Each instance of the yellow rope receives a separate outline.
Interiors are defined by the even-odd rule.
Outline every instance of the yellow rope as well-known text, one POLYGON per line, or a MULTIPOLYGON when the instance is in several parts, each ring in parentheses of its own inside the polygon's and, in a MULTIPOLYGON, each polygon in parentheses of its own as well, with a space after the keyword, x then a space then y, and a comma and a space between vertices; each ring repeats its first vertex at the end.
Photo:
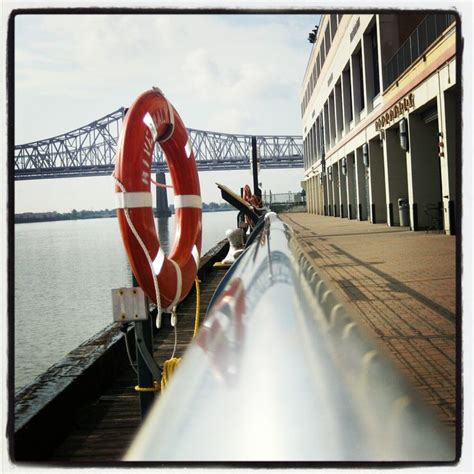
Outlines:
MULTIPOLYGON (((173 357, 164 362, 164 363, 161 381, 161 391, 163 391, 170 379, 175 370, 181 362, 181 358, 173 357)), ((196 304, 195 325, 194 327, 193 338, 195 338, 198 332, 200 320, 200 281, 196 275, 195 281, 196 291, 196 304)))
POLYGON ((193 338, 195 338, 198 332, 200 320, 200 285, 201 281, 199 280, 197 276, 196 276, 195 280, 196 292, 196 308, 195 323, 193 335, 193 338))
POLYGON ((161 381, 161 390, 163 391, 165 387, 169 381, 174 371, 178 366, 182 358, 178 358, 174 357, 173 358, 166 360, 164 364, 163 369, 161 381))
POLYGON ((135 386, 135 391, 140 392, 156 392, 160 390, 160 387, 158 383, 159 382, 153 381, 154 387, 141 387, 138 385, 135 386))

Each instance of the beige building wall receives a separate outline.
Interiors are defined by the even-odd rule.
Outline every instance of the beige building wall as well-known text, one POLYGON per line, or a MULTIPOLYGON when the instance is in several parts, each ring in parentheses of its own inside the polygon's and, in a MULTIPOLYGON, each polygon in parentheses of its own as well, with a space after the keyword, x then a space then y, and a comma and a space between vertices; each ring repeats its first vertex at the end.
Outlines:
MULTIPOLYGON (((305 180, 310 180, 311 194, 307 196, 309 212, 345 218, 367 219, 373 222, 385 222, 389 225, 399 225, 398 197, 409 201, 410 226, 413 230, 441 226, 448 233, 455 233, 456 190, 455 175, 457 157, 456 88, 456 32, 454 23, 444 30, 421 56, 388 87, 383 88, 382 59, 390 58, 400 48, 396 40, 408 26, 393 15, 341 15, 324 62, 316 79, 315 74, 322 47, 328 37, 325 33, 327 26, 334 27, 336 21, 326 14, 322 19, 305 74, 302 91, 302 112, 303 138, 311 146, 305 146, 305 180), (380 93, 374 96, 376 71, 370 31, 376 33, 380 93), (402 119, 406 119, 409 150, 401 149, 399 128, 402 119), (364 86, 360 92, 361 80, 364 86)), ((402 19, 417 26, 423 17, 412 17, 402 19)))

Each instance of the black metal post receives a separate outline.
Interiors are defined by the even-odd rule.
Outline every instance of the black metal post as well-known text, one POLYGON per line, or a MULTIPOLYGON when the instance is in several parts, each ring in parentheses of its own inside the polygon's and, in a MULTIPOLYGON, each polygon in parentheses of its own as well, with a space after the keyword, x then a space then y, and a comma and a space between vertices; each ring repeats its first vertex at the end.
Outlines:
POLYGON ((388 205, 388 224, 389 226, 393 226, 394 224, 393 203, 390 202, 388 205))
MULTIPOLYGON (((139 340, 138 332, 142 333, 146 347, 151 354, 153 354, 153 339, 152 320, 151 315, 147 321, 134 321, 135 327, 137 329, 137 325, 141 325, 141 332, 135 329, 137 370, 138 386, 145 389, 154 387, 153 377, 148 367, 139 350, 139 345, 142 341, 139 340)), ((145 418, 154 400, 154 392, 139 391, 140 411, 142 419, 145 418)), ((139 286, 133 274, 132 275, 133 287, 139 286)))
POLYGON ((456 232, 455 211, 454 201, 449 199, 448 204, 448 212, 449 220, 450 234, 455 236, 456 232))
POLYGON ((417 203, 413 203, 412 205, 413 219, 411 230, 416 231, 418 230, 418 212, 417 203))
POLYGON ((252 146, 252 162, 253 182, 254 194, 261 199, 262 195, 261 191, 258 185, 258 166, 257 149, 256 136, 252 136, 251 142, 252 146))
MULTIPOLYGON (((157 217, 171 217, 171 212, 168 205, 167 193, 166 188, 160 187, 156 187, 156 213, 157 217)), ((166 177, 164 172, 156 172, 156 182, 160 184, 166 185, 166 177)))

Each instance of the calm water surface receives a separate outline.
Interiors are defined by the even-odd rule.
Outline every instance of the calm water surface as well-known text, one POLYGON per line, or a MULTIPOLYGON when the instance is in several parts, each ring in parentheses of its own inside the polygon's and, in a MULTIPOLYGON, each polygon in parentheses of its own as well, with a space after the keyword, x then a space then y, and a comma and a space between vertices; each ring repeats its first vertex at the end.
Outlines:
MULTIPOLYGON (((131 275, 120 237, 117 219, 110 218, 85 220, 21 224, 15 226, 15 383, 16 390, 31 382, 34 378, 112 321, 111 289, 124 286, 131 286, 131 275)), ((225 236, 225 230, 236 226, 236 211, 212 213, 203 213, 203 254, 225 236)), ((169 249, 174 237, 174 217, 159 220, 160 239, 165 250, 169 249)))

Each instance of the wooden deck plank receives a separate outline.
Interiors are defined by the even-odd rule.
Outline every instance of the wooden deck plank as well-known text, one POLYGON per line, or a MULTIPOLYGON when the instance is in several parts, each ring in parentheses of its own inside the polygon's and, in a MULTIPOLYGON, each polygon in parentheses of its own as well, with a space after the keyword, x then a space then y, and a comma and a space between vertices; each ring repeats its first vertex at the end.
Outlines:
MULTIPOLYGON (((125 453, 141 422, 138 394, 133 390, 136 383, 136 376, 130 366, 126 366, 120 375, 97 400, 82 409, 76 421, 75 428, 55 451, 49 461, 71 464, 76 463, 95 463, 120 461, 125 453)), ((178 310, 178 316, 176 356, 181 357, 193 336, 196 299, 194 289, 178 310)), ((155 361, 161 366, 172 355, 174 344, 174 328, 165 326, 155 334, 153 344, 155 361)), ((204 314, 215 290, 226 272, 226 269, 214 268, 208 275, 201 291, 201 301, 200 310, 202 323, 204 314)))

